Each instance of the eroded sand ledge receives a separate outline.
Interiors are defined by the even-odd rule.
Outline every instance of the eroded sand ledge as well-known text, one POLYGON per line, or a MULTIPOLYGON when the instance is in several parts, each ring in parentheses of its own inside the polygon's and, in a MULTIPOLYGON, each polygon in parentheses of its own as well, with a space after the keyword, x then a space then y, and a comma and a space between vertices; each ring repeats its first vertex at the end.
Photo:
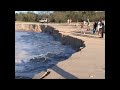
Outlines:
POLYGON ((84 45, 84 41, 83 41, 80 39, 78 39, 74 37, 68 36, 70 35, 65 35, 59 32, 59 30, 57 30, 54 28, 48 25, 44 25, 34 24, 24 24, 20 23, 22 24, 15 24, 15 30, 18 31, 28 31, 43 32, 48 33, 54 37, 58 39, 59 39, 60 42, 64 45, 71 45, 71 46, 74 50, 79 51, 81 46, 82 48, 84 45))
POLYGON ((38 24, 33 24, 21 23, 15 23, 15 31, 30 31, 41 32, 40 25, 38 24))
POLYGON ((47 25, 41 25, 41 28, 42 32, 48 33, 59 40, 63 45, 71 45, 71 46, 74 50, 79 51, 80 49, 80 47, 84 47, 84 41, 80 39, 67 35, 65 35, 59 32, 60 31, 55 28, 51 26, 47 25))

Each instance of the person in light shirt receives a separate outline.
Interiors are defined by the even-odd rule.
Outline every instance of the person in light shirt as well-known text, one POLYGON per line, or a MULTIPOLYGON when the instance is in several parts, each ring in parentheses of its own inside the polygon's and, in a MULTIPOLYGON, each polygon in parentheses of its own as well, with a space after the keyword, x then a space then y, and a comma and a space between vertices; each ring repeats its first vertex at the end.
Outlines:
POLYGON ((100 31, 99 30, 101 26, 100 27, 100 23, 102 22, 98 21, 97 29, 98 33, 99 36, 100 31))

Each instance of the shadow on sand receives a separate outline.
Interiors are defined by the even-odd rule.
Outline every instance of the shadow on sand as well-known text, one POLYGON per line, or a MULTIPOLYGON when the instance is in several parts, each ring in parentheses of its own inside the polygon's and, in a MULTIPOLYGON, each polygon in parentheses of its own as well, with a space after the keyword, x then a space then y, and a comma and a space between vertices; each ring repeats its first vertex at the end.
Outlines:
POLYGON ((70 73, 62 69, 56 65, 51 69, 53 70, 64 78, 67 79, 80 79, 70 73))

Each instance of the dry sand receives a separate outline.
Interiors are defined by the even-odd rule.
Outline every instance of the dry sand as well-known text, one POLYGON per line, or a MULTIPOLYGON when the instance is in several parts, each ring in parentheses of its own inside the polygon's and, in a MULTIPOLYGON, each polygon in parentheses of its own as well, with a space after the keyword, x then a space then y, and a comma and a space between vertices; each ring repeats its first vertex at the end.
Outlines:
MULTIPOLYGON (((47 70, 51 71, 50 72, 50 74, 43 79, 105 79, 105 38, 93 38, 83 37, 79 35, 75 35, 76 31, 80 31, 80 29, 79 27, 71 26, 62 26, 50 25, 56 28, 61 33, 65 35, 67 35, 78 38, 79 39, 83 39, 81 40, 85 41, 85 45, 86 45, 81 51, 74 53, 71 57, 66 60, 60 62, 53 67, 47 70)), ((97 35, 93 37, 98 37, 97 35)))

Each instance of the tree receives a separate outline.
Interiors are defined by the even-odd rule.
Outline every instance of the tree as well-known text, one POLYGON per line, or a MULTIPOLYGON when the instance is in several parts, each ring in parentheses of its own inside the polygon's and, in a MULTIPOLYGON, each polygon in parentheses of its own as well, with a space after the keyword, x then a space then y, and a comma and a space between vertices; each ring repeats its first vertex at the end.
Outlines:
POLYGON ((43 14, 41 10, 41 12, 38 12, 38 14, 33 13, 35 12, 29 11, 26 13, 16 13, 15 16, 15 20, 18 21, 24 21, 33 22, 37 22, 40 20, 38 19, 43 19, 47 18, 51 21, 50 22, 62 23, 60 22, 67 22, 67 19, 72 19, 73 22, 77 22, 77 21, 81 22, 81 21, 89 19, 91 21, 93 21, 98 20, 102 18, 105 19, 105 12, 103 11, 104 12, 89 11, 55 11, 52 13, 48 12, 50 11, 44 11, 43 14))

